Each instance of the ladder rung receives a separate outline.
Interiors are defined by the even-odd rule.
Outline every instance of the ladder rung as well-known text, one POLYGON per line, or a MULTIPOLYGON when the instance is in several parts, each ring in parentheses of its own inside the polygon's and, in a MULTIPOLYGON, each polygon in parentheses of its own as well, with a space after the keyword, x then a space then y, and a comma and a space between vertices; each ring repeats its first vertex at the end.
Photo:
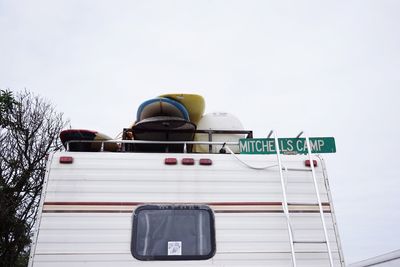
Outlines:
POLYGON ((325 241, 293 241, 294 244, 324 244, 328 242, 325 241))

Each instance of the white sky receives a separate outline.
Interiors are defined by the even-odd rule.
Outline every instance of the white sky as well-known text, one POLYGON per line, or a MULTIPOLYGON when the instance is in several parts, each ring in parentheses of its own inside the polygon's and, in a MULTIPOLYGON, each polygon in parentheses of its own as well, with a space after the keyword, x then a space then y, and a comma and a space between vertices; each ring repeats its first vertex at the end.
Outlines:
POLYGON ((30 1, 0 0, 0 88, 18 90, 26 88, 48 99, 71 120, 72 127, 93 129, 115 136, 134 121, 137 108, 143 101, 164 93, 184 92, 202 94, 206 100, 206 112, 225 111, 238 115, 246 129, 252 129, 257 137, 264 137, 270 129, 276 129, 281 136, 292 137, 304 129, 312 136, 332 136, 336 137, 337 153, 326 156, 331 187, 345 256, 347 264, 399 248, 400 233, 399 194, 400 183, 399 152, 400 42, 400 1, 227 1, 166 1, 133 1, 88 1, 68 0, 30 1))

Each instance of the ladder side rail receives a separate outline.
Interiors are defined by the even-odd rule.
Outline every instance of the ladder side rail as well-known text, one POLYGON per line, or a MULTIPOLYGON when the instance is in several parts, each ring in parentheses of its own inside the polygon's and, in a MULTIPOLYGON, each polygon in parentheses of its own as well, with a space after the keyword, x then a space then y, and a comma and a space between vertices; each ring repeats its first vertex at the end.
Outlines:
POLYGON ((277 134, 276 134, 274 130, 274 137, 278 163, 280 176, 281 185, 282 189, 283 201, 282 205, 286 219, 290 244, 292 261, 292 266, 295 267, 297 266, 295 253, 294 244, 293 233, 290 221, 290 217, 289 213, 287 197, 284 178, 280 151, 277 134))
POLYGON ((330 246, 328 235, 324 214, 323 208, 318 187, 318 185, 315 172, 314 165, 312 157, 312 153, 309 138, 307 134, 304 139, 306 139, 307 151, 309 157, 312 174, 313 181, 316 194, 319 208, 319 212, 322 223, 325 239, 329 257, 330 265, 331 267, 335 266, 333 265, 333 261, 332 252, 330 246))

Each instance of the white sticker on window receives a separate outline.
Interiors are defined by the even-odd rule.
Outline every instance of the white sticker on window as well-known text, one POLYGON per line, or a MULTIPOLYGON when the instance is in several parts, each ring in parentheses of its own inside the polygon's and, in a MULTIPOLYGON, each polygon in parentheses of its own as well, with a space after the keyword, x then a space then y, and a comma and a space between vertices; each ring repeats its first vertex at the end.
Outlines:
POLYGON ((182 255, 182 242, 180 241, 169 241, 168 244, 168 255, 182 255))

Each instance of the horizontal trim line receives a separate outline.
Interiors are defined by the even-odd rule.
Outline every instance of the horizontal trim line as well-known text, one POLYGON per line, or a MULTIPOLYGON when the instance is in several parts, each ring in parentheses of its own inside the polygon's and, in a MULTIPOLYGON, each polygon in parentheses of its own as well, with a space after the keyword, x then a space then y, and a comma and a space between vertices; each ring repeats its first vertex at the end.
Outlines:
MULTIPOLYGON (((45 256, 69 255, 77 255, 81 256, 92 255, 127 255, 131 256, 131 254, 130 253, 120 252, 65 252, 57 251, 53 253, 36 253, 36 255, 45 256)), ((289 254, 292 252, 288 251, 273 251, 275 252, 267 251, 218 251, 219 256, 220 255, 227 254, 289 254)), ((300 254, 305 253, 309 254, 310 253, 321 253, 325 254, 328 252, 324 251, 311 251, 313 252, 305 251, 298 251, 300 252, 295 252, 300 254)), ((331 249, 333 253, 338 253, 338 250, 331 249)), ((330 242, 333 243, 334 241, 330 242)))
MULTIPOLYGON (((221 202, 199 203, 179 203, 173 202, 166 203, 122 202, 44 202, 43 212, 48 213, 126 213, 131 213, 137 206, 147 204, 179 205, 189 204, 190 205, 207 205, 211 207, 215 213, 283 213, 282 202, 221 202)), ((319 208, 318 204, 312 203, 309 204, 305 203, 288 203, 289 213, 319 213, 319 208)), ((324 213, 330 213, 331 211, 329 203, 322 203, 323 207, 324 213)))
MULTIPOLYGON (((223 206, 242 206, 244 205, 249 206, 272 205, 282 205, 282 202, 192 202, 194 203, 188 202, 162 202, 164 203, 156 202, 45 202, 44 205, 77 205, 82 206, 86 205, 95 206, 97 205, 102 206, 134 206, 148 204, 166 204, 164 205, 174 204, 178 205, 185 204, 205 205, 209 205, 214 206, 214 205, 223 206)), ((318 206, 318 203, 288 203, 289 206, 306 205, 318 206)), ((329 202, 323 202, 322 205, 325 206, 330 206, 329 202)))
MULTIPOLYGON (((80 210, 46 210, 42 212, 45 213, 131 213, 134 211, 132 210, 80 210)), ((216 210, 213 212, 218 213, 283 213, 283 210, 268 210, 270 211, 264 210, 216 210)), ((291 213, 319 213, 319 211, 313 210, 301 210, 297 211, 288 211, 291 213)), ((324 209, 324 214, 327 213, 327 214, 332 212, 325 210, 324 209)))
POLYGON ((132 211, 126 210, 44 210, 43 213, 132 213, 132 211))
MULTIPOLYGON (((78 206, 85 205, 93 205, 110 206, 108 205, 115 206, 134 206, 146 204, 160 204, 159 202, 104 202, 45 202, 44 205, 80 205, 78 206)), ((283 203, 279 202, 209 202, 207 203, 195 203, 193 204, 214 205, 280 205, 283 203)), ((174 204, 192 204, 194 203, 184 202, 179 203, 175 202, 163 202, 162 204, 167 204, 165 205, 174 204)))

